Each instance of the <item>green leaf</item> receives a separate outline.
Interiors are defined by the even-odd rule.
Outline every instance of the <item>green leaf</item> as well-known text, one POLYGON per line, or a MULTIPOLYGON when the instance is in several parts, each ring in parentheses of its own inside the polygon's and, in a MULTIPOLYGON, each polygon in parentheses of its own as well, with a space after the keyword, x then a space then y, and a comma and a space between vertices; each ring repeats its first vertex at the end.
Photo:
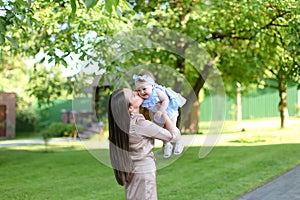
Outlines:
POLYGON ((4 35, 0 34, 0 44, 1 46, 4 42, 5 41, 3 36, 4 35))
POLYGON ((61 61, 63 65, 67 68, 68 66, 67 62, 63 59, 61 61))
POLYGON ((31 21, 29 17, 27 17, 26 22, 27 26, 31 28, 32 28, 31 21))
POLYGON ((6 37, 11 43, 13 47, 18 48, 18 42, 14 39, 10 37, 6 37))
POLYGON ((105 0, 105 10, 110 14, 111 14, 113 9, 112 10, 113 6, 112 1, 108 0, 105 0))
POLYGON ((5 22, 2 20, 0 20, 0 32, 4 33, 6 30, 5 26, 5 22))
POLYGON ((43 63, 45 61, 45 57, 44 57, 38 62, 43 63))
POLYGON ((119 0, 114 0, 114 4, 116 7, 119 3, 119 0))
POLYGON ((86 5, 88 11, 91 7, 92 8, 97 4, 98 0, 84 0, 85 5, 86 5))
POLYGON ((294 46, 294 43, 292 42, 290 42, 288 46, 286 48, 287 51, 292 51, 294 46))
POLYGON ((70 0, 72 11, 72 13, 71 13, 74 18, 76 11, 77 8, 76 1, 76 0, 70 0))

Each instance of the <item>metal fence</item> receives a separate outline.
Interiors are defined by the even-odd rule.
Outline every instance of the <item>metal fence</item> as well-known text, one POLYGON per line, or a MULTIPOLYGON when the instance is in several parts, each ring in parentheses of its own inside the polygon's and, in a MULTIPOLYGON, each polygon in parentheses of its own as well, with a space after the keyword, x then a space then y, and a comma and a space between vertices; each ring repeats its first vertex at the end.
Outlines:
MULTIPOLYGON (((241 97, 242 107, 242 119, 268 118, 269 117, 279 117, 278 105, 280 100, 279 95, 277 90, 273 89, 258 89, 257 91, 250 94, 250 95, 241 97)), ((297 86, 292 86, 287 88, 287 104, 290 117, 291 116, 295 116, 299 115, 299 111, 298 98, 298 93, 297 86)), ((211 96, 205 96, 204 100, 200 104, 200 121, 211 121, 211 96)), ((227 98, 226 107, 226 120, 237 120, 237 103, 236 99, 232 98, 227 98)))
MULTIPOLYGON (((278 91, 269 89, 259 90, 247 96, 242 96, 242 119, 268 118, 269 117, 279 117, 279 113, 278 109, 279 99, 278 91)), ((57 122, 61 121, 61 111, 64 109, 68 110, 72 110, 72 100, 57 100, 54 106, 46 111, 42 110, 39 112, 42 113, 41 120, 42 123, 48 123, 57 122)), ((299 109, 297 106, 298 99, 297 88, 298 87, 294 86, 287 89, 287 99, 289 114, 290 116, 294 116, 298 115, 299 109)), ((211 100, 210 96, 205 96, 204 100, 200 104, 200 121, 211 121, 211 100)), ((227 98, 226 107, 226 120, 236 120, 237 116, 237 108, 236 99, 231 98, 227 98)), ((83 105, 82 109, 87 110, 87 99, 83 99, 81 103, 77 103, 76 105, 83 105)))

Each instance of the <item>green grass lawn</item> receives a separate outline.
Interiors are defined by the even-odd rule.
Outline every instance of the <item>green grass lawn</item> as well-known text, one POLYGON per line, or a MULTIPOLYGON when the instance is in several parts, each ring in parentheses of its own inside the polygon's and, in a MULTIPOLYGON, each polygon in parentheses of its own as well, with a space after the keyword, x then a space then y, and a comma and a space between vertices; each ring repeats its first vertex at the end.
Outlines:
MULTIPOLYGON (((167 167, 158 170, 157 175, 158 194, 159 199, 176 200, 231 200, 300 164, 300 152, 299 125, 289 129, 268 128, 260 131, 251 128, 245 132, 238 132, 239 126, 236 131, 225 126, 226 136, 237 135, 234 139, 222 140, 213 149, 209 155, 202 159, 198 159, 199 146, 189 147, 180 158, 167 167)), ((83 147, 80 141, 50 144, 48 153, 45 153, 43 145, 35 145, 12 147, 0 147, 0 199, 27 199, 45 200, 50 199, 75 200, 110 199, 115 200, 124 199, 124 188, 118 185, 114 178, 112 169, 104 165, 96 159, 83 147)), ((107 154, 107 150, 96 150, 101 154, 107 154)), ((161 162, 159 157, 156 162, 161 162)))
MULTIPOLYGON (((217 146, 208 156, 203 159, 197 158, 199 147, 190 147, 181 157, 168 167, 158 170, 157 176, 158 194, 160 199, 202 199, 207 200, 232 199, 278 175, 292 168, 300 163, 300 144, 280 144, 278 145, 242 146, 217 146)), ((124 192, 122 187, 118 186, 114 178, 112 170, 98 161, 85 150, 81 150, 75 146, 62 148, 54 147, 47 153, 40 149, 32 150, 16 149, 4 147, 0 149, 1 189, 0 188, 1 199, 80 199, 84 200, 89 199, 124 199, 124 192)))

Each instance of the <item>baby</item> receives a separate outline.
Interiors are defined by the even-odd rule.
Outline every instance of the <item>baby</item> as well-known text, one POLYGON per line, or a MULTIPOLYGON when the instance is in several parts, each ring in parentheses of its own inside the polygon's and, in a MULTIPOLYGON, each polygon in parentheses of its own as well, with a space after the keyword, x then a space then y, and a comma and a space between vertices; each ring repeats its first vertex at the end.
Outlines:
MULTIPOLYGON (((167 113, 173 124, 175 129, 177 120, 179 114, 178 109, 184 105, 187 100, 179 94, 170 89, 156 83, 153 75, 150 72, 146 71, 133 76, 135 83, 135 88, 139 96, 143 98, 144 100, 141 107, 148 109, 150 114, 150 118, 156 123, 161 126, 164 126, 164 119, 161 117, 163 112, 167 112, 167 113)), ((172 155, 173 146, 169 141, 164 144, 164 157, 168 158, 172 155)), ((175 145, 174 154, 178 155, 182 153, 184 146, 182 142, 181 138, 179 138, 175 145)))

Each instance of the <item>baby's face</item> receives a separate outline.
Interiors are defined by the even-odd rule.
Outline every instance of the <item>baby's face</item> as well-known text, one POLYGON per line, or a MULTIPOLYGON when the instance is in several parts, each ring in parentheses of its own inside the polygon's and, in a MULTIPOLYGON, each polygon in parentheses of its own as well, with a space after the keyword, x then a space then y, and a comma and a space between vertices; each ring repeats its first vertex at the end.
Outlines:
POLYGON ((137 88, 136 89, 137 92, 139 96, 143 98, 144 99, 148 98, 151 94, 153 89, 153 85, 149 84, 147 84, 142 86, 141 86, 137 88))

